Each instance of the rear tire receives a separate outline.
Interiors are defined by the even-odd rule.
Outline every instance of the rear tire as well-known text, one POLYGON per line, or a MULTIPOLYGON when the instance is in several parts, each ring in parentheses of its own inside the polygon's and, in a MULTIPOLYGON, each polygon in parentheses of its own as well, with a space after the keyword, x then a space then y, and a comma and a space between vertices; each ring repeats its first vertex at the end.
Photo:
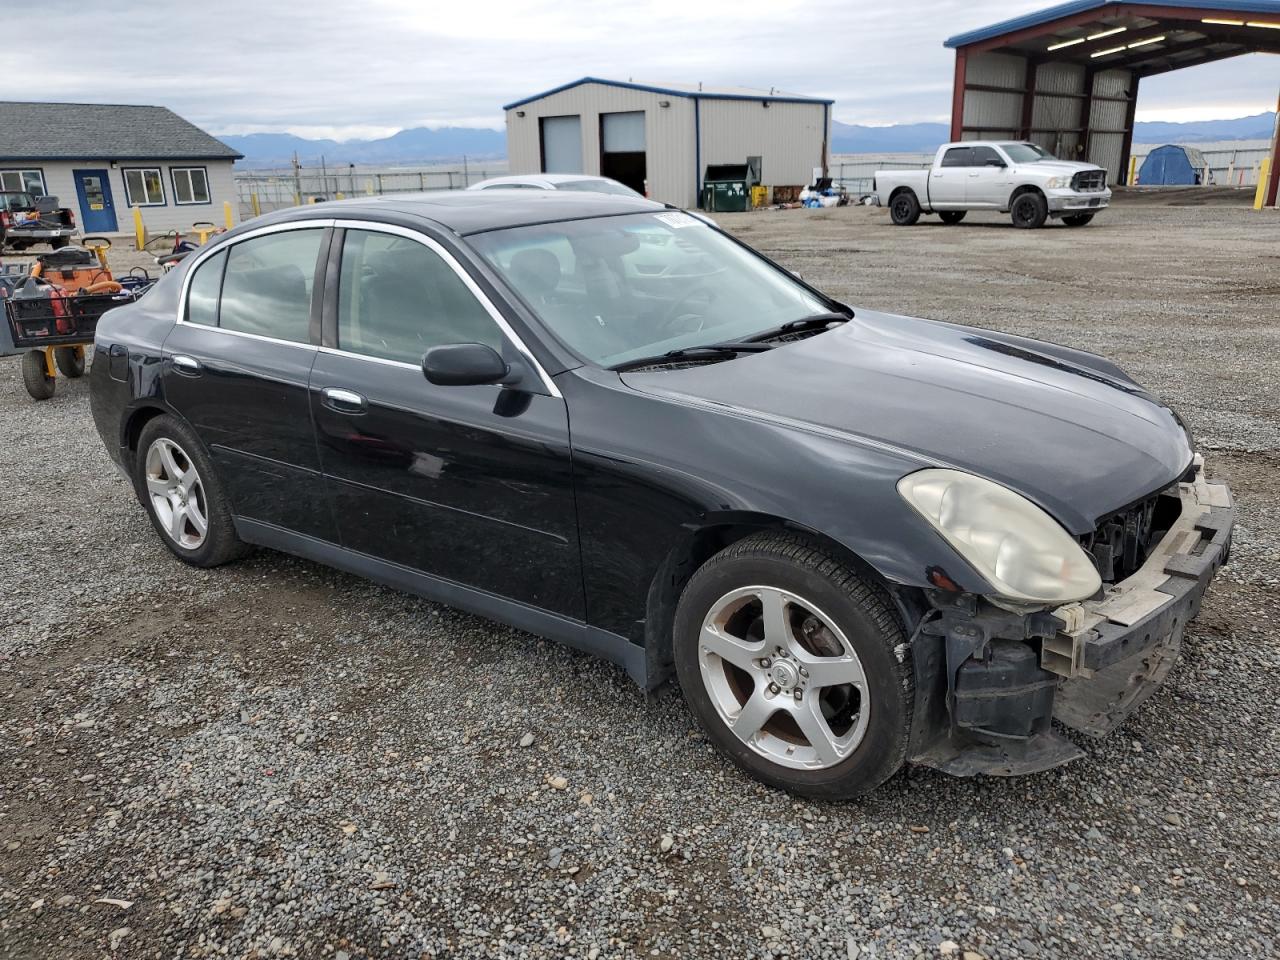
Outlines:
POLYGON ((918 220, 921 214, 920 206, 916 196, 911 190, 904 190, 893 197, 890 203, 890 213, 892 221, 895 225, 904 226, 914 225, 918 220))
POLYGON ((775 787, 816 799, 842 799, 871 791, 894 774, 905 762, 914 701, 913 668, 903 627, 885 592, 840 558, 796 534, 768 532, 742 539, 714 556, 694 574, 679 600, 674 625, 674 659, 683 694, 697 721, 717 750, 754 778, 775 787))
POLYGON ((83 352, 74 347, 59 347, 54 349, 54 357, 57 368, 64 376, 73 379, 82 377, 85 371, 85 357, 83 352))
POLYGON ((1011 207, 1011 219, 1015 227, 1026 229, 1035 229, 1044 225, 1048 215, 1047 202, 1041 193, 1028 191, 1019 195, 1013 200, 1011 207))
POLYGON ((1064 224, 1070 227, 1078 227, 1085 226, 1093 220, 1095 214, 1077 214, 1063 216, 1062 220, 1064 224))
POLYGON ((236 534, 229 502, 209 456, 200 440, 186 424, 169 415, 159 415, 145 424, 139 437, 133 473, 135 488, 161 540, 177 557, 190 565, 203 568, 214 567, 238 559, 250 549, 236 534))
POLYGON ((967 211, 942 211, 938 214, 943 224, 950 225, 958 224, 965 218, 967 211))
POLYGON ((55 378, 47 374, 45 356, 42 350, 32 350, 23 354, 22 361, 22 373, 25 387, 32 398, 39 400, 45 400, 51 398, 54 394, 56 386, 55 378))

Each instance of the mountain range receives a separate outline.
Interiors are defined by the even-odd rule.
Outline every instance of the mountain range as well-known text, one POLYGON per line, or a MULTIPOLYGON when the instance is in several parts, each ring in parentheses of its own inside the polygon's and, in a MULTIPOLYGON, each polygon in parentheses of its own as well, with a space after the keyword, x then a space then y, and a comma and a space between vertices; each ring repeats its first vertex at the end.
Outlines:
MULTIPOLYGON (((313 167, 323 162, 332 168, 349 164, 382 165, 448 161, 498 159, 506 155, 505 133, 501 130, 451 127, 433 129, 421 127, 403 130, 387 138, 367 140, 311 140, 287 134, 262 133, 220 137, 222 141, 245 155, 241 167, 288 167, 295 154, 304 166, 313 167)), ((831 153, 836 154, 908 152, 930 152, 949 138, 949 126, 943 123, 919 123, 872 127, 833 122, 831 153)), ((1166 122, 1139 122, 1135 128, 1135 143, 1193 143, 1223 140, 1270 139, 1275 123, 1275 113, 1263 113, 1243 118, 1176 123, 1166 122)))

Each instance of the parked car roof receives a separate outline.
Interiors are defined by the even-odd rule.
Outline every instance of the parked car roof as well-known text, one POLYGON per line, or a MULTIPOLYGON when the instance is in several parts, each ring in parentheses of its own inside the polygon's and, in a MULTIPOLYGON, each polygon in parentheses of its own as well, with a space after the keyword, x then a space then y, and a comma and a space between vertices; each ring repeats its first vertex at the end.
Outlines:
POLYGON ((433 220, 460 235, 533 224, 667 210, 664 205, 643 198, 575 191, 537 190, 504 190, 482 191, 460 190, 364 197, 293 208, 270 216, 275 220, 307 219, 362 215, 380 219, 391 213, 433 220))

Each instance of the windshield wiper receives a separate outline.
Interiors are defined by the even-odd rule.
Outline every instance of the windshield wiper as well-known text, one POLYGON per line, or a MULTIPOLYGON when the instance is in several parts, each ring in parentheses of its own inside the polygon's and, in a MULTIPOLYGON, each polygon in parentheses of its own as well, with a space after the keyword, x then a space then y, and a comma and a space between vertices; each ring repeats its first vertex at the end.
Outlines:
POLYGON ((774 348, 773 344, 758 343, 743 341, 700 345, 668 351, 661 354, 629 360, 609 367, 613 371, 622 372, 641 367, 651 366, 704 356, 710 359, 717 356, 764 352, 774 348))
POLYGON ((786 322, 774 328, 753 335, 741 342, 746 343, 753 343, 768 340, 783 334, 828 326, 833 323, 847 322, 851 318, 848 314, 833 311, 820 313, 786 322))

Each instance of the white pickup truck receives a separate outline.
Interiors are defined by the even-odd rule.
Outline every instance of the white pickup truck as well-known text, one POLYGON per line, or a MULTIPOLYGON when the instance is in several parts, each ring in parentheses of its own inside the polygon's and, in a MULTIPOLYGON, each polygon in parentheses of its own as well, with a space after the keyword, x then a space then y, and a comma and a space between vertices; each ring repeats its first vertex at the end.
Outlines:
POLYGON ((877 205, 888 207, 894 224, 906 226, 916 223, 921 214, 937 213, 945 224, 958 224, 969 210, 992 210, 1009 213, 1015 227, 1040 228, 1048 218, 1060 218, 1068 226, 1082 226, 1090 222, 1096 213, 1108 206, 1111 197, 1106 170, 1094 164, 1058 160, 1035 144, 1024 142, 968 141, 945 144, 939 149, 930 170, 878 170, 873 185, 877 205))

